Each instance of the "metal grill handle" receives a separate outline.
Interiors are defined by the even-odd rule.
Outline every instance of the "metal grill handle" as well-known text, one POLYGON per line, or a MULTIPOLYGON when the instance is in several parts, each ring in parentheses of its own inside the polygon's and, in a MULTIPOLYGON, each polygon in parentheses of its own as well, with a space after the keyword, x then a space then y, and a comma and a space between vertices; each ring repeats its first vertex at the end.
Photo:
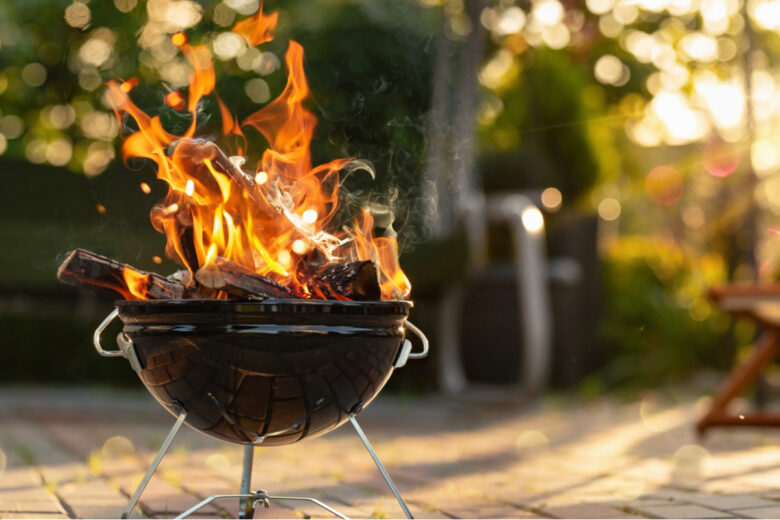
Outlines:
POLYGON ((407 320, 405 323, 405 327, 410 331, 417 335, 421 341, 423 346, 423 350, 419 352, 409 353, 408 356, 409 359, 421 359, 427 357, 429 350, 429 342, 427 338, 423 332, 417 327, 413 324, 407 320))
POLYGON ((93 335, 93 344, 99 355, 106 357, 121 357, 125 354, 120 350, 107 351, 103 349, 100 340, 100 336, 109 323, 115 319, 118 315, 118 309, 115 308, 100 324, 96 329, 93 335))

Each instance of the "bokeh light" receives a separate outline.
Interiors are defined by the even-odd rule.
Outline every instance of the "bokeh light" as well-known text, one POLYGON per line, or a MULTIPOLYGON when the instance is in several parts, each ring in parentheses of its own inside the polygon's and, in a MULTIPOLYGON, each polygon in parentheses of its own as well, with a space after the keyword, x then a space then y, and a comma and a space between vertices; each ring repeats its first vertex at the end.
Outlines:
POLYGON ((555 211, 559 210, 562 204, 562 196, 561 191, 554 187, 549 187, 542 191, 541 197, 541 201, 543 206, 549 211, 555 212, 555 211))
POLYGON ((7 139, 15 139, 21 136, 25 129, 24 121, 19 117, 15 115, 6 115, 0 119, 0 131, 7 139))
POLYGON ((135 450, 134 444, 126 437, 120 435, 116 436, 112 436, 105 441, 101 449, 101 454, 102 458, 108 460, 120 458, 134 454, 135 450))
POLYGON ((228 472, 231 468, 231 463, 229 459, 223 454, 219 453, 213 453, 208 455, 204 462, 204 466, 209 469, 224 472, 228 472))
POLYGON ((710 474, 711 468, 711 456, 707 450, 701 446, 696 444, 689 444, 683 446, 676 451, 673 457, 672 479, 679 484, 694 486, 700 484, 710 474))
POLYGON ((684 181, 682 176, 678 170, 670 166, 659 166, 652 169, 645 178, 645 188, 647 193, 651 200, 660 205, 672 205, 679 201, 684 191, 684 181))
POLYGON ((702 163, 705 169, 710 175, 720 178, 729 176, 737 170, 740 160, 740 153, 735 146, 720 140, 714 140, 707 143, 702 151, 702 163))
POLYGON ((613 221, 618 219, 622 212, 622 205, 616 198, 608 197, 603 199, 599 202, 597 210, 600 217, 606 221, 613 221))
POLYGON ((521 215, 521 218, 524 228, 531 233, 537 233, 543 229, 544 225, 544 218, 541 212, 535 207, 525 208, 521 215))
POLYGON ((22 80, 28 85, 32 87, 39 87, 46 81, 47 75, 46 69, 42 64, 33 62, 28 64, 22 69, 21 74, 22 80))
POLYGON ((114 0, 114 4, 117 10, 123 13, 127 13, 131 11, 135 8, 137 4, 137 0, 114 0))
POLYGON ((69 162, 71 158, 73 149, 71 141, 63 138, 58 138, 49 143, 46 148, 46 160, 51 164, 57 166, 63 166, 69 162))
POLYGON ((246 82, 244 88, 246 95, 255 103, 262 104, 270 100, 271 96, 270 88, 267 82, 260 78, 255 78, 246 82))
POLYGON ((65 9, 64 18, 67 24, 73 27, 83 29, 89 25, 91 18, 91 12, 88 6, 83 2, 75 1, 65 9))
POLYGON ((515 449, 517 453, 521 455, 547 447, 550 442, 548 437, 543 432, 536 430, 527 430, 519 434, 515 441, 515 449))
POLYGON ((224 60, 232 59, 244 53, 247 47, 244 38, 237 34, 232 32, 222 32, 213 40, 213 49, 214 53, 219 59, 224 60))
POLYGON ((526 17, 523 10, 516 6, 511 6, 503 11, 498 17, 497 21, 493 26, 493 30, 500 35, 506 35, 518 33, 522 30, 526 22, 526 17))
POLYGON ((249 15, 255 12, 258 8, 260 4, 258 0, 224 0, 225 4, 238 13, 242 15, 249 15))
POLYGON ((618 86, 624 85, 630 78, 630 71, 618 58, 612 55, 604 55, 598 59, 594 67, 594 74, 597 80, 602 83, 618 86))

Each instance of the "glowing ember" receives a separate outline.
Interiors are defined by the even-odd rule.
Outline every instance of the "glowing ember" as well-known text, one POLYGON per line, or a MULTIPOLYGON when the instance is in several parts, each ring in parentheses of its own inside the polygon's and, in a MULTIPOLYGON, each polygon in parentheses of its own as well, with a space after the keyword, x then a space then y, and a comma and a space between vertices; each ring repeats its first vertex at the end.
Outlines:
POLYGON ((308 250, 308 248, 306 244, 303 240, 299 239, 293 242, 292 247, 293 252, 294 252, 299 255, 304 255, 308 250))
POLYGON ((152 193, 151 192, 151 188, 148 183, 143 182, 141 184, 140 182, 140 187, 143 193, 148 194, 152 193))
POLYGON ((165 214, 168 215, 175 213, 179 210, 179 205, 175 203, 173 203, 165 208, 164 211, 165 214))
POLYGON ((182 46, 183 45, 187 42, 187 38, 185 34, 183 33, 177 33, 171 36, 171 42, 178 47, 182 46))
POLYGON ((164 97, 165 104, 177 111, 183 111, 186 105, 183 97, 181 93, 177 91, 172 91, 164 97))
POLYGON ((119 88, 123 92, 127 93, 131 91, 138 83, 138 82, 137 78, 133 78, 129 80, 122 83, 119 88))
MULTIPOLYGON (((317 121, 315 115, 303 106, 310 94, 303 68, 303 47, 291 40, 285 56, 287 83, 280 95, 239 123, 215 91, 216 80, 211 54, 207 46, 189 44, 186 35, 177 32, 171 39, 192 67, 187 92, 171 92, 165 98, 166 104, 191 116, 191 122, 182 134, 173 134, 164 128, 160 117, 147 115, 133 103, 129 95, 137 81, 109 82, 109 98, 120 121, 131 119, 139 130, 126 136, 122 148, 124 158, 137 157, 150 159, 157 164, 157 176, 169 185, 168 195, 151 212, 153 226, 167 237, 166 254, 192 273, 226 260, 288 287, 297 297, 325 297, 311 294, 301 274, 330 262, 372 261, 376 266, 382 299, 405 298, 410 292, 410 283, 398 265, 398 248, 394 237, 374 237, 374 222, 370 212, 365 210, 347 226, 334 221, 339 201, 339 173, 352 159, 338 159, 316 166, 311 163, 310 144, 317 121), (197 137, 200 99, 213 94, 219 107, 223 135, 242 143, 242 148, 225 153, 213 143, 197 137), (249 139, 243 134, 248 126, 260 133, 268 145, 249 174, 243 170, 249 139)), ((271 40, 277 24, 278 13, 264 15, 261 9, 253 16, 237 23, 231 30, 254 47, 271 40)), ((128 286, 138 288, 140 281, 127 279, 128 286)), ((142 184, 146 194, 148 185, 142 184)))

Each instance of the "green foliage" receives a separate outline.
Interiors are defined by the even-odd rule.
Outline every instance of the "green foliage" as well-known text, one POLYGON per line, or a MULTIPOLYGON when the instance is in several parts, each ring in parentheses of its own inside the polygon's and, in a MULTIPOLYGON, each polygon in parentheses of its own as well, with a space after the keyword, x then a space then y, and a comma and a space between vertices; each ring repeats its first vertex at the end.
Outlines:
MULTIPOLYGON (((695 256, 661 240, 633 236, 621 239, 608 250, 604 263, 606 299, 598 334, 602 367, 595 376, 607 388, 637 389, 681 378, 703 368, 727 368, 732 360, 733 350, 727 346, 729 320, 715 309, 704 297, 707 286, 723 282, 726 277, 726 268, 721 258, 714 255, 695 256)), ((586 385, 591 391, 594 381, 589 380, 586 385)))
POLYGON ((291 31, 290 36, 300 42, 306 50, 308 74, 317 114, 320 120, 313 144, 314 155, 324 161, 334 157, 353 156, 371 161, 375 167, 377 178, 375 183, 367 176, 354 178, 349 185, 381 192, 393 186, 414 184, 420 175, 425 141, 425 117, 431 98, 432 45, 428 45, 431 33, 411 21, 411 13, 426 14, 423 10, 404 10, 380 2, 371 7, 365 4, 347 4, 331 13, 329 21, 315 31, 291 31))
POLYGON ((482 161, 486 188, 491 190, 540 188, 554 186, 561 190, 565 200, 573 200, 585 194, 598 181, 599 165, 594 150, 594 144, 589 138, 586 122, 594 115, 584 103, 582 95, 589 83, 583 67, 573 61, 571 56, 564 52, 541 48, 535 50, 522 60, 521 69, 507 85, 498 90, 503 109, 494 122, 482 128, 481 140, 484 148, 482 161))
MULTIPOLYGON (((104 99, 103 82, 113 79, 138 79, 132 98, 143 110, 160 115, 168 130, 183 129, 191 117, 164 106, 163 97, 169 90, 185 88, 186 73, 172 74, 188 67, 168 39, 178 23, 191 24, 184 29, 191 43, 210 45, 243 16, 219 1, 181 2, 168 22, 148 14, 158 8, 145 1, 123 0, 85 3, 55 0, 0 3, 0 135, 0 154, 40 163, 48 162, 95 176, 105 170, 119 141, 114 128, 95 126, 96 116, 112 115, 104 99), (7 115, 20 117, 22 125, 2 120, 7 115), (197 23, 185 22, 188 12, 197 23), (29 66, 34 75, 22 73, 29 66)), ((260 47, 270 60, 282 64, 266 74, 241 64, 236 58, 214 57, 218 91, 239 120, 262 107, 245 92, 248 79, 266 81, 272 98, 280 93, 287 78, 283 62, 288 39, 296 39, 305 45, 307 72, 314 99, 309 105, 320 118, 314 161, 323 162, 344 155, 369 159, 375 162, 381 188, 418 174, 423 144, 423 117, 430 100, 431 51, 427 42, 436 24, 435 10, 425 9, 412 0, 364 2, 345 0, 314 2, 300 0, 288 2, 265 1, 265 11, 280 11, 276 40, 260 47)), ((206 99, 201 107, 203 135, 217 135, 220 123, 219 111, 214 99, 206 99)), ((249 131, 251 155, 259 156, 265 144, 257 134, 249 131)))

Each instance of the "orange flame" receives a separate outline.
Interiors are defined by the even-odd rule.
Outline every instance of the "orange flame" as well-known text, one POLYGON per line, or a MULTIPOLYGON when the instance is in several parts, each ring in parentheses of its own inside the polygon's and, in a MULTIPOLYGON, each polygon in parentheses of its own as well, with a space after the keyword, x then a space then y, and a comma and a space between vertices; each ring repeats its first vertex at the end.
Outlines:
MULTIPOLYGON (((157 176, 170 186, 166 198, 151 211, 153 226, 167 237, 166 254, 193 271, 213 261, 217 256, 228 259, 286 285, 305 298, 323 298, 323 294, 311 294, 305 283, 297 280, 298 265, 315 251, 329 261, 337 262, 371 260, 377 265, 382 298, 404 298, 410 293, 410 283, 399 267, 396 241, 388 237, 374 237, 371 213, 364 211, 353 224, 334 231, 329 229, 338 207, 339 173, 352 159, 337 159, 318 166, 312 166, 310 146, 317 119, 303 104, 310 94, 303 68, 303 47, 291 40, 284 59, 288 73, 286 86, 280 95, 239 124, 215 91, 215 73, 210 53, 205 45, 191 46, 183 34, 177 33, 172 39, 193 68, 186 98, 179 91, 166 96, 166 104, 191 113, 192 121, 183 135, 171 134, 164 129, 158 116, 151 117, 139 109, 130 99, 127 83, 108 82, 109 97, 118 118, 129 114, 139 129, 125 138, 122 148, 123 158, 138 157, 152 159, 158 166, 157 176), (241 127, 251 127, 258 131, 269 144, 251 175, 243 170, 244 157, 227 158, 214 143, 196 137, 199 101, 213 92, 216 97, 222 118, 223 135, 238 135, 246 142, 241 127)), ((272 40, 279 13, 263 14, 261 8, 255 16, 237 23, 233 30, 254 45, 272 40)), ((135 297, 145 298, 145 282, 125 273, 126 283, 135 297)))
POLYGON ((265 17, 262 12, 262 3, 255 17, 249 18, 237 23, 231 31, 240 35, 246 40, 249 45, 254 46, 273 40, 274 35, 273 33, 276 27, 278 19, 278 12, 274 12, 265 17))
POLYGON ((132 296, 132 298, 128 298, 124 296, 128 299, 138 299, 140 300, 147 299, 148 275, 140 273, 126 267, 123 270, 123 277, 127 288, 132 296))

